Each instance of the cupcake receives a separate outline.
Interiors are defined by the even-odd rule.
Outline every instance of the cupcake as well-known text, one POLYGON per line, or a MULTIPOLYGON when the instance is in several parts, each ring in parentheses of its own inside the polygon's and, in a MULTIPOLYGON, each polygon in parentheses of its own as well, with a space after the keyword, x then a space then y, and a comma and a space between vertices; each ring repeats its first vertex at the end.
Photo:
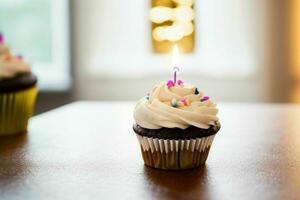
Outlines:
POLYGON ((135 122, 133 129, 138 139, 141 149, 143 159, 146 166, 161 169, 174 170, 178 170, 196 168, 204 164, 208 156, 211 145, 216 134, 220 128, 219 120, 217 116, 218 110, 215 103, 201 92, 193 85, 183 83, 183 80, 162 82, 154 87, 152 91, 138 102, 134 110, 134 116, 135 122))
MULTIPOLYGON (((36 98, 37 94, 37 88, 36 86, 37 80, 36 76, 32 74, 30 70, 30 66, 25 62, 21 56, 15 56, 10 53, 8 48, 4 53, 0 55, 0 135, 5 135, 26 132, 29 118, 32 116, 36 98)), ((2 43, 0 48, 5 49, 2 38, 2 43)))

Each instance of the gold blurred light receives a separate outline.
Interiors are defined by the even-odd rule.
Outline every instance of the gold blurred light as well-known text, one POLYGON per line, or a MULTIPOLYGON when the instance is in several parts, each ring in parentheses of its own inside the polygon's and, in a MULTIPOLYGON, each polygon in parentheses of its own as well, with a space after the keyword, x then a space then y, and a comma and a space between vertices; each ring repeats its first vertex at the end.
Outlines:
POLYGON ((189 6, 179 6, 173 10, 173 21, 178 22, 176 21, 185 22, 192 22, 190 21, 194 20, 195 14, 193 9, 189 6))
POLYGON ((173 10, 171 8, 159 6, 157 7, 155 7, 151 9, 150 14, 150 20, 155 23, 162 23, 166 21, 171 20, 173 16, 173 10))
POLYGON ((180 5, 184 5, 191 6, 194 4, 194 0, 172 0, 175 2, 180 5))
POLYGON ((170 51, 176 42, 183 50, 183 52, 191 52, 194 47, 194 26, 195 12, 193 8, 194 0, 163 0, 165 1, 157 0, 152 0, 152 8, 150 11, 150 19, 152 23, 152 36, 154 49, 158 52, 162 52, 166 53, 170 51))
POLYGON ((171 26, 169 26, 165 28, 165 38, 163 39, 168 40, 174 42, 175 42, 183 38, 184 34, 183 36, 183 32, 181 28, 181 27, 173 25, 171 26))
POLYGON ((153 30, 152 34, 153 38, 157 41, 161 41, 165 40, 164 31, 164 27, 157 27, 153 30))
POLYGON ((177 26, 178 28, 179 29, 180 29, 183 35, 186 36, 192 34, 194 30, 194 25, 190 22, 175 22, 173 26, 177 26))

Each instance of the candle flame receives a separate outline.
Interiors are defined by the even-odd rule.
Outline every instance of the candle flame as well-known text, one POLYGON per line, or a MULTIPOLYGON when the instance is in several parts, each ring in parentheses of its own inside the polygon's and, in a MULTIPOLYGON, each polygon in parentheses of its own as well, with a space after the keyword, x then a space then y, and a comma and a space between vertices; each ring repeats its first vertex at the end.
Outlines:
POLYGON ((179 67, 180 66, 179 59, 179 50, 177 45, 175 44, 173 49, 172 58, 172 63, 173 67, 179 67))

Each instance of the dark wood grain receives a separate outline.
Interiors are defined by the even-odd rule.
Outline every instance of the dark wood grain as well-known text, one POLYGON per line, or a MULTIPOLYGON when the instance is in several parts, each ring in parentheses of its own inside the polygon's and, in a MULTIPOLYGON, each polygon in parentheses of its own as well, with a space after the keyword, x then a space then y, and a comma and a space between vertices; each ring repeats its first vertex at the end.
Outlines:
POLYGON ((119 199, 240 199, 300 199, 300 106, 295 105, 263 104, 219 104, 222 129, 217 135, 205 166, 197 170, 173 172, 162 171, 144 167, 138 143, 132 130, 132 115, 133 103, 109 103, 83 102, 69 105, 35 117, 31 121, 28 134, 0 138, 0 199, 119 199))

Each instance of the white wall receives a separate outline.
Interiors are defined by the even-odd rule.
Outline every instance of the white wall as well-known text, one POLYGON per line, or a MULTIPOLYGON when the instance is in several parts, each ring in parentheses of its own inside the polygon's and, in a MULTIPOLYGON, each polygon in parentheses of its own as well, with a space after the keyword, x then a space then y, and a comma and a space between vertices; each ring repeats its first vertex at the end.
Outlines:
MULTIPOLYGON (((156 82, 170 78, 169 57, 152 54, 148 17, 149 1, 131 0, 124 1, 120 0, 72 0, 73 41, 75 74, 75 91, 77 99, 126 100, 136 99, 144 95, 156 82), (126 23, 127 17, 129 21, 126 23)), ((219 101, 263 101, 267 99, 266 94, 268 80, 266 74, 268 65, 266 52, 268 52, 266 38, 268 34, 267 24, 268 20, 267 0, 204 0, 196 1, 197 23, 196 50, 193 55, 183 56, 183 67, 182 79, 197 84, 200 89, 205 91, 219 101)))

